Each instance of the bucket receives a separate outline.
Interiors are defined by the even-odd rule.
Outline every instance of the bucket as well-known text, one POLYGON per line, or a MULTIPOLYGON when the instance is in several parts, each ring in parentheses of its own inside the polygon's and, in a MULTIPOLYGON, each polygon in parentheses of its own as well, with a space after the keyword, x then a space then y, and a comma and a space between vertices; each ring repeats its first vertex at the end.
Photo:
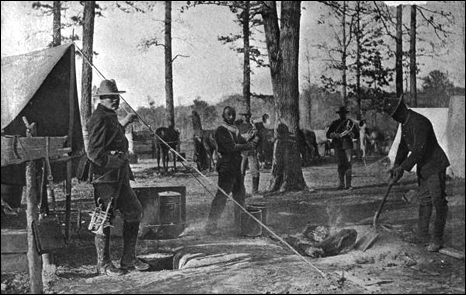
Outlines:
POLYGON ((267 219, 268 211, 266 205, 267 204, 253 203, 248 205, 248 210, 249 208, 253 209, 256 208, 261 210, 262 212, 262 218, 261 222, 265 225, 267 225, 267 219))
MULTIPOLYGON (((240 215, 240 235, 243 236, 252 237, 256 237, 262 235, 262 226, 249 215, 245 212, 241 212, 240 215)), ((260 209, 256 208, 247 208, 247 211, 257 219, 262 222, 262 212, 260 209)))

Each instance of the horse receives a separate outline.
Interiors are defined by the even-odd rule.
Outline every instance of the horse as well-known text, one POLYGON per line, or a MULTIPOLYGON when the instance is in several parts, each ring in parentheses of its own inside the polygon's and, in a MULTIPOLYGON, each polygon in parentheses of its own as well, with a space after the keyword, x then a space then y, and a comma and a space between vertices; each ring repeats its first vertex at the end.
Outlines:
MULTIPOLYGON (((180 140, 180 135, 179 131, 175 130, 173 126, 167 127, 161 127, 156 129, 156 148, 157 164, 159 172, 160 170, 160 152, 162 152, 162 162, 164 170, 167 172, 168 170, 169 154, 170 148, 176 151, 180 140), (169 146, 169 147, 165 144, 166 142, 169 146), (164 142, 160 141, 161 138, 164 142)), ((174 169, 176 172, 176 162, 177 158, 174 152, 173 153, 174 169)))
POLYGON ((317 146, 322 145, 320 146, 324 146, 324 156, 330 156, 331 154, 331 140, 327 138, 326 134, 329 127, 328 125, 326 129, 323 129, 313 130, 314 134, 315 132, 317 146))
POLYGON ((217 156, 217 145, 214 136, 214 130, 202 130, 201 135, 199 136, 194 136, 194 149, 195 147, 194 156, 194 160, 197 164, 199 170, 203 170, 208 168, 211 173, 214 169, 215 165, 215 160, 217 156))
POLYGON ((215 166, 215 159, 217 156, 217 145, 214 136, 214 130, 203 130, 200 117, 198 113, 193 110, 192 113, 193 133, 194 149, 194 160, 197 164, 199 170, 209 169, 209 171, 213 171, 215 166))
POLYGON ((302 158, 303 164, 307 164, 309 162, 309 158, 320 158, 319 149, 318 151, 317 141, 315 133, 311 130, 304 128, 298 130, 298 144, 299 148, 302 158))

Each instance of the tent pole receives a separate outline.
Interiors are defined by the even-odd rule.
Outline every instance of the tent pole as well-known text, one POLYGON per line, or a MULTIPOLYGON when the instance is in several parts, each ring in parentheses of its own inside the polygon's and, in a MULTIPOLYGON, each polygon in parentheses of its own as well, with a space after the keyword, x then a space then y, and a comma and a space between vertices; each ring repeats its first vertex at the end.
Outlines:
MULTIPOLYGON (((75 60, 75 51, 74 46, 70 46, 70 71, 69 75, 70 79, 69 106, 69 131, 68 135, 70 148, 73 148, 73 137, 75 113, 75 109, 74 98, 76 93, 75 60)), ((66 196, 65 203, 65 240, 68 241, 72 235, 70 233, 71 229, 71 192, 72 184, 71 186, 72 176, 72 157, 67 162, 66 190, 65 195, 66 196)), ((76 151, 72 151, 72 153, 76 151)))
MULTIPOLYGON (((32 223, 37 223, 39 218, 38 203, 38 198, 36 174, 36 165, 34 161, 28 161, 26 165, 26 187, 27 207, 26 211, 27 223, 27 229, 28 251, 27 253, 31 294, 43 294, 42 269, 42 263, 41 258, 36 249, 34 236, 32 230, 32 223)), ((27 137, 33 137, 36 133, 36 123, 29 124, 26 117, 22 117, 27 129, 27 137)))

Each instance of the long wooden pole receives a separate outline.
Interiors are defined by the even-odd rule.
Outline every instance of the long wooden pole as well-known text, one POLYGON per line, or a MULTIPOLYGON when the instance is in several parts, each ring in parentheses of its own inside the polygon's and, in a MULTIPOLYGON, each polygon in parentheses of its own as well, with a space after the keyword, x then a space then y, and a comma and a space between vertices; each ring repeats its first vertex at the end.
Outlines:
MULTIPOLYGON (((42 269, 42 263, 41 258, 36 249, 34 236, 32 230, 32 223, 37 223, 39 218, 38 199, 36 172, 36 165, 34 161, 29 161, 26 165, 26 185, 27 207, 26 211, 27 223, 27 230, 28 250, 27 254, 29 271, 31 294, 43 294, 42 269)), ((35 135, 35 123, 29 124, 25 116, 23 120, 26 125, 27 131, 27 137, 31 137, 35 135)))
MULTIPOLYGON (((70 46, 70 73, 69 71, 70 78, 69 106, 69 130, 68 134, 69 138, 69 144, 72 149, 74 144, 73 138, 74 134, 75 108, 75 99, 76 95, 75 64, 75 51, 74 46, 70 46)), ((67 160, 66 184, 65 191, 65 240, 68 241, 71 236, 71 196, 72 184, 71 186, 72 178, 72 159, 67 160)))

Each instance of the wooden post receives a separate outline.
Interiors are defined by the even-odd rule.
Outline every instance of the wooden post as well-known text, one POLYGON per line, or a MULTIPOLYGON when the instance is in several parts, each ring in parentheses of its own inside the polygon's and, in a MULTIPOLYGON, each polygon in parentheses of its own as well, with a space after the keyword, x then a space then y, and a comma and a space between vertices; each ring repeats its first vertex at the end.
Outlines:
MULTIPOLYGON (((70 80, 69 103, 70 108, 69 111, 69 128, 68 132, 69 142, 69 146, 73 149, 74 142, 73 137, 74 134, 75 108, 76 87, 75 66, 75 50, 74 46, 70 46, 70 69, 69 76, 70 80)), ((67 162, 67 170, 65 194, 65 241, 69 240, 71 236, 70 234, 71 222, 71 195, 72 167, 72 157, 67 162)), ((72 149, 72 153, 74 152, 72 149)))
MULTIPOLYGON (((34 161, 29 161, 26 165, 26 185, 27 207, 26 215, 27 217, 27 228, 28 250, 27 254, 29 271, 31 294, 43 294, 42 269, 41 258, 36 249, 35 242, 32 230, 32 222, 38 222, 39 213, 38 210, 38 198, 36 178, 36 166, 34 161)), ((29 124, 26 117, 22 117, 27 129, 27 137, 31 137, 35 135, 35 123, 29 124)))
POLYGON ((67 241, 69 240, 71 236, 70 231, 71 233, 71 192, 72 184, 71 186, 72 176, 72 160, 68 160, 67 163, 67 170, 65 194, 66 198, 65 203, 65 240, 67 241))

